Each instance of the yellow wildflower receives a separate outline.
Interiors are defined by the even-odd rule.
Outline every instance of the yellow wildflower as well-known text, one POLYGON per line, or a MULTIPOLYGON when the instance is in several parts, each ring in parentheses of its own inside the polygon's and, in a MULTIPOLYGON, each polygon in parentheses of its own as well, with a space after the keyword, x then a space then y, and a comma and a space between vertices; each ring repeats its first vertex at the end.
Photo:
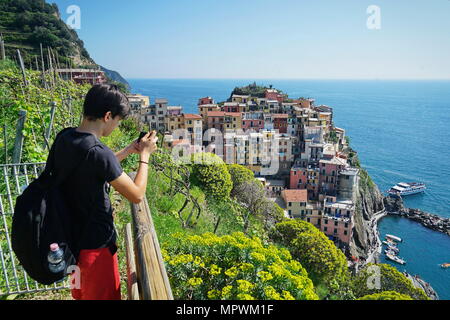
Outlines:
POLYGON ((265 295, 266 295, 268 299, 273 300, 280 300, 281 298, 280 294, 276 292, 276 291, 272 286, 268 286, 264 288, 265 295))
POLYGON ((201 258, 197 256, 196 256, 193 262, 195 262, 193 263, 201 267, 205 267, 205 264, 203 263, 201 258))
POLYGON ((265 256, 257 252, 251 252, 250 256, 257 261, 261 262, 265 262, 266 260, 265 256))
POLYGON ((219 299, 220 297, 221 292, 218 290, 215 289, 208 291, 207 295, 209 299, 219 299))
POLYGON ((237 280, 238 286, 238 291, 241 292, 248 292, 252 290, 252 289, 256 286, 248 281, 244 280, 237 280))
POLYGON ((214 276, 217 275, 219 275, 221 272, 222 268, 218 267, 218 266, 214 264, 212 265, 211 266, 210 271, 209 273, 214 276))
POLYGON ((238 273, 238 269, 235 267, 231 267, 231 268, 225 271, 225 275, 226 275, 232 278, 236 277, 238 273))
POLYGON ((229 286, 225 286, 222 290, 222 298, 226 298, 231 292, 233 288, 232 286, 228 285, 229 286))
POLYGON ((283 290, 282 292, 282 296, 284 300, 294 300, 296 299, 292 296, 290 292, 283 290))
POLYGON ((248 263, 242 263, 239 268, 244 272, 248 272, 253 270, 254 266, 252 264, 248 263))
POLYGON ((254 300, 256 299, 252 296, 248 294, 241 294, 243 293, 237 295, 237 297, 238 300, 254 300))
POLYGON ((190 286, 194 287, 199 285, 203 283, 203 280, 201 278, 197 278, 193 277, 195 278, 191 278, 187 281, 190 286))
POLYGON ((261 280, 264 282, 268 281, 272 279, 273 279, 273 277, 271 273, 265 271, 261 271, 256 274, 261 278, 261 280))

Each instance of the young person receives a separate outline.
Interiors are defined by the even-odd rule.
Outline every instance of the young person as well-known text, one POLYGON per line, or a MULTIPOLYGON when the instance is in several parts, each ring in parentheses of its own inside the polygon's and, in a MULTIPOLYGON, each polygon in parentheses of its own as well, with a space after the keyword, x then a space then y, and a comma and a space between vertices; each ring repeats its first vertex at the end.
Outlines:
POLYGON ((83 110, 83 120, 79 127, 65 129, 59 136, 55 143, 55 173, 70 168, 72 174, 61 186, 65 198, 71 209, 70 213, 72 217, 72 232, 78 254, 78 263, 80 280, 80 288, 71 290, 73 298, 79 300, 120 300, 120 280, 118 266, 116 239, 116 233, 113 221, 113 214, 109 196, 110 185, 131 202, 136 203, 141 202, 145 195, 147 181, 149 156, 157 149, 157 141, 156 132, 148 133, 139 143, 135 141, 121 151, 115 153, 99 141, 100 137, 109 135, 130 112, 128 100, 124 94, 119 91, 116 85, 94 85, 86 95, 83 110), (139 168, 134 182, 121 168, 120 162, 133 152, 140 155, 139 168))

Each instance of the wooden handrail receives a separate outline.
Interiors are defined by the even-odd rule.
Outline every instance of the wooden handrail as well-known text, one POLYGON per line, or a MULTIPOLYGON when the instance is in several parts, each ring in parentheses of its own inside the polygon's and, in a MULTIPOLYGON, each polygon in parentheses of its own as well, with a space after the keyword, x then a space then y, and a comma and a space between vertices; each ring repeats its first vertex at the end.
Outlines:
POLYGON ((137 275, 135 253, 132 232, 132 228, 130 223, 126 224, 125 235, 126 253, 127 261, 127 284, 128 300, 139 300, 139 292, 137 280, 137 275))
MULTIPOLYGON (((159 243, 146 197, 138 204, 130 203, 133 221, 133 231, 134 239, 129 245, 135 249, 136 276, 139 289, 139 295, 141 300, 173 300, 173 296, 161 252, 159 243), (135 246, 130 245, 134 242, 135 246)), ((136 294, 133 290, 132 284, 129 283, 129 297, 136 294)), ((134 180, 136 173, 132 173, 128 175, 134 180)), ((132 270, 132 261, 127 267, 132 270)), ((132 281, 129 276, 129 281, 132 281)))

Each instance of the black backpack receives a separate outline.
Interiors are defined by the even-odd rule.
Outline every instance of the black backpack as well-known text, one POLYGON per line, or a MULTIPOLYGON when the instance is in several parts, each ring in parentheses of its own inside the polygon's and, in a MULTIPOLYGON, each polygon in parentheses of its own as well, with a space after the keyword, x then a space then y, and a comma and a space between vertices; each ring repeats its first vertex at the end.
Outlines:
POLYGON ((60 186, 86 158, 90 147, 77 166, 63 172, 58 177, 53 174, 55 146, 58 139, 63 133, 74 128, 66 128, 57 135, 49 153, 45 169, 37 179, 31 182, 21 195, 17 196, 12 223, 12 247, 19 261, 29 276, 41 284, 48 285, 64 279, 66 275, 67 266, 76 265, 78 254, 77 243, 80 239, 72 239, 71 225, 72 219, 68 206, 65 201, 60 186), (54 273, 49 270, 47 257, 51 243, 57 243, 64 251, 64 258, 66 265, 66 269, 58 273, 54 273))

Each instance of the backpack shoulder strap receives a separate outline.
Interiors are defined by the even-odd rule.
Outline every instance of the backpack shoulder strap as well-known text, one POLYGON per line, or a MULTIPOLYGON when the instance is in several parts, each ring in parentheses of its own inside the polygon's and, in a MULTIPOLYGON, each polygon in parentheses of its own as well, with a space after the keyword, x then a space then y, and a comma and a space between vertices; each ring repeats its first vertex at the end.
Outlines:
POLYGON ((86 150, 81 159, 73 169, 74 170, 69 170, 64 173, 60 176, 53 176, 53 172, 55 160, 55 151, 57 142, 62 135, 66 132, 73 128, 67 128, 59 132, 55 139, 55 140, 50 150, 46 165, 44 171, 40 176, 47 181, 53 186, 57 186, 64 182, 68 177, 72 175, 76 168, 77 168, 87 159, 90 150, 100 144, 96 142, 86 150))

